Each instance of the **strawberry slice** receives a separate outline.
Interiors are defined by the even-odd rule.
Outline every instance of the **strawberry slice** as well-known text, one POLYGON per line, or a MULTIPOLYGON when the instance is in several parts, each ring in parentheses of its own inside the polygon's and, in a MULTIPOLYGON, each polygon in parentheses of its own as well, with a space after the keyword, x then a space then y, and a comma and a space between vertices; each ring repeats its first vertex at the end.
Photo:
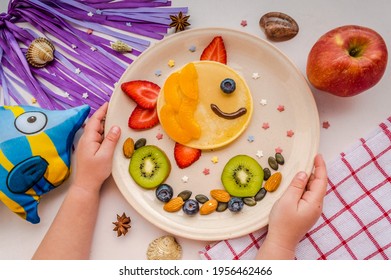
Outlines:
POLYGON ((121 86, 122 91, 126 94, 137 103, 137 105, 145 109, 152 109, 156 107, 157 98, 160 91, 160 87, 152 82, 141 80, 131 81, 122 83, 121 86))
POLYGON ((185 146, 176 142, 175 144, 174 153, 174 157, 178 167, 182 169, 187 167, 191 165, 200 158, 201 154, 201 150, 185 146))
POLYGON ((210 60, 219 62, 225 64, 227 64, 227 55, 225 47, 223 40, 221 36, 216 36, 207 47, 206 47, 201 55, 200 60, 210 60))
POLYGON ((145 109, 140 106, 136 106, 132 113, 131 114, 128 121, 128 126, 131 128, 138 130, 148 129, 151 128, 159 123, 158 114, 157 115, 157 110, 156 108, 152 109, 145 109))

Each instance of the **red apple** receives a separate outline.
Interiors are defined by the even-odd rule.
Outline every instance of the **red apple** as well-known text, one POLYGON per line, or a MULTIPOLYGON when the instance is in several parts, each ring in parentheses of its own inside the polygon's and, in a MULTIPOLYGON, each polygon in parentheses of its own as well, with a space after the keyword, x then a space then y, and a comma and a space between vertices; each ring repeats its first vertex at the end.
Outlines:
POLYGON ((308 56, 307 65, 307 76, 310 83, 317 89, 328 92, 335 95, 345 97, 356 95, 372 87, 379 82, 385 72, 388 56, 387 48, 384 40, 377 32, 369 28, 355 25, 349 25, 336 28, 328 32, 319 38, 312 48, 308 56))

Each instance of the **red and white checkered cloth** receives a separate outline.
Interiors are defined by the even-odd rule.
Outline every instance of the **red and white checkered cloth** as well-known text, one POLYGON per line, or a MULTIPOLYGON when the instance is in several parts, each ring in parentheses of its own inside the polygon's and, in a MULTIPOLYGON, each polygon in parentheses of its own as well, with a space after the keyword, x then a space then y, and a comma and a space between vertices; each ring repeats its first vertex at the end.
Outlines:
MULTIPOLYGON (((338 159, 328 165, 328 187, 324 202, 323 213, 318 221, 299 244, 296 253, 296 259, 391 259, 391 120, 391 116, 366 138, 361 138, 349 151, 342 153, 338 159)), ((202 259, 254 259, 257 252, 267 233, 267 229, 261 229, 248 235, 234 239, 220 241, 207 246, 199 252, 202 259)))

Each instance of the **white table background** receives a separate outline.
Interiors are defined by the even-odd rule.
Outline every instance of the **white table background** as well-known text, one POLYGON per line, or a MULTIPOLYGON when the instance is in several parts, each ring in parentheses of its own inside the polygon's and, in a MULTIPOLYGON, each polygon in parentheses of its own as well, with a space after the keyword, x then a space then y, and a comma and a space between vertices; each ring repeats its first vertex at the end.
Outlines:
MULTIPOLYGON (((391 51, 391 22, 390 17, 391 3, 387 0, 346 0, 342 1, 298 0, 281 0, 277 1, 257 0, 227 0, 223 1, 213 0, 173 0, 173 6, 189 6, 191 28, 206 27, 224 27, 241 30, 265 38, 258 24, 260 17, 267 12, 276 11, 287 13, 297 21, 300 27, 299 34, 291 40, 273 44, 290 58, 304 75, 308 53, 315 42, 321 35, 335 27, 350 24, 356 24, 372 28, 381 34, 391 51), (240 24, 243 19, 249 24, 244 28, 240 24)), ((327 121, 331 124, 328 129, 321 128, 319 152, 323 154, 326 161, 332 160, 359 138, 365 136, 378 124, 391 115, 391 90, 390 65, 381 81, 373 88, 357 96, 348 98, 339 98, 326 93, 313 90, 319 113, 320 122, 327 121)), ((145 259, 147 246, 154 239, 166 233, 148 222, 133 209, 122 196, 111 177, 110 177, 103 187, 101 201, 91 255, 91 259, 145 259), (123 212, 132 218, 132 228, 126 236, 117 238, 111 223, 116 220, 116 215, 123 212)), ((63 186, 44 195, 38 208, 41 219, 39 224, 33 225, 19 218, 0 203, 0 259, 30 259, 45 234, 62 202, 67 191, 71 177, 63 186)), ((199 259, 198 250, 209 242, 189 240, 178 237, 177 239, 183 249, 183 259, 199 259)), ((0 0, 0 13, 7 10, 8 0, 0 0)))

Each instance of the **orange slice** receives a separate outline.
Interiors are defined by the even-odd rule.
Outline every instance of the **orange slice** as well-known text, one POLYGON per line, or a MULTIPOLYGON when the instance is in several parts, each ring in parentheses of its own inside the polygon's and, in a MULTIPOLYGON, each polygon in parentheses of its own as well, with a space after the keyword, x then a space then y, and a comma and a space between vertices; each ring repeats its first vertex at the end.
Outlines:
POLYGON ((175 72, 169 76, 166 81, 164 85, 164 94, 165 102, 173 107, 174 111, 176 111, 177 112, 180 106, 182 99, 182 95, 181 90, 180 90, 178 81, 179 79, 179 72, 175 72))
POLYGON ((183 94, 189 98, 194 100, 198 100, 198 75, 194 63, 188 63, 183 67, 179 73, 179 86, 183 94))
POLYGON ((176 116, 175 111, 171 105, 167 104, 166 104, 161 108, 160 112, 160 116, 159 114, 161 124, 166 132, 173 140, 182 144, 185 144, 189 142, 192 138, 187 131, 182 128, 178 122, 176 116))
POLYGON ((193 100, 186 98, 185 97, 179 109, 177 119, 180 126, 186 131, 190 134, 193 139, 199 139, 201 135, 201 128, 197 121, 195 120, 194 115, 195 111, 197 108, 197 103, 199 103, 193 100))

